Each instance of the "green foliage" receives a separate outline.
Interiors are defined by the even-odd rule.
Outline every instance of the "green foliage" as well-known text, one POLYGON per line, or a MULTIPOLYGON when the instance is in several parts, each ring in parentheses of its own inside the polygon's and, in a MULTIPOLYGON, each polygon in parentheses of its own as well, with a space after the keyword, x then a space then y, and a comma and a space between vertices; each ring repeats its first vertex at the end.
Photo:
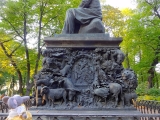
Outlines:
POLYGON ((160 101, 160 96, 153 96, 145 95, 143 96, 138 96, 138 98, 136 99, 141 100, 149 100, 160 101))
POLYGON ((115 8, 109 5, 103 5, 102 8, 103 22, 105 26, 106 32, 110 32, 110 33, 114 35, 112 36, 119 37, 121 36, 122 38, 123 33, 123 29, 125 25, 124 19, 123 19, 124 17, 120 10, 117 8, 115 8))
MULTIPOLYGON (((0 42, 9 41, 4 43, 5 48, 10 55, 14 50, 14 54, 11 55, 13 61, 16 61, 17 68, 19 69, 22 75, 23 79, 23 86, 27 86, 26 79, 30 80, 37 69, 40 69, 41 62, 37 56, 38 56, 43 46, 43 38, 47 36, 52 36, 60 33, 63 26, 66 12, 67 9, 77 7, 82 0, 17 0, 8 0, 4 1, 0 1, 0 42), (38 68, 36 68, 36 61, 38 65, 38 68), (27 66, 28 62, 30 64, 27 66)), ((126 68, 132 68, 137 74, 139 84, 136 90, 138 95, 159 95, 159 89, 153 88, 149 90, 147 87, 148 74, 148 70, 155 67, 154 60, 158 58, 159 60, 160 52, 160 41, 159 37, 160 33, 160 19, 155 13, 153 9, 159 7, 160 1, 158 0, 151 1, 148 5, 147 0, 137 0, 138 5, 136 10, 125 9, 121 11, 111 6, 107 5, 102 6, 103 20, 106 28, 106 32, 112 32, 113 36, 119 37, 123 37, 123 41, 121 44, 121 48, 123 52, 127 55, 125 60, 123 64, 126 68)), ((18 79, 18 75, 15 69, 11 63, 11 59, 7 58, 2 49, 0 47, 0 79, 1 85, 5 85, 5 81, 13 83, 11 80, 14 75, 16 80, 18 79)), ((158 75, 156 83, 158 88, 158 80, 160 76, 158 75)), ((24 93, 27 89, 23 89, 24 93)), ((18 82, 14 81, 15 85, 18 82)))
POLYGON ((138 84, 137 90, 136 88, 136 92, 138 96, 138 98, 136 99, 141 100, 151 100, 160 101, 160 89, 156 88, 152 87, 154 88, 149 89, 148 90, 147 85, 148 87, 147 82, 142 82, 144 83, 138 84))
MULTIPOLYGON (((0 66, 4 71, 4 68, 9 75, 10 73, 10 75, 7 79, 12 82, 10 78, 13 76, 20 81, 22 80, 22 84, 19 85, 19 87, 25 87, 25 86, 29 87, 33 83, 32 78, 33 74, 36 74, 37 70, 39 70, 41 65, 41 59, 40 55, 41 49, 43 46, 43 38, 47 36, 52 36, 56 33, 60 33, 63 26, 65 15, 67 9, 73 7, 77 7, 81 0, 24 0, 7 0, 5 1, 0 1, 0 30, 4 34, 0 34, 0 42, 6 40, 4 44, 3 44, 6 49, 6 53, 8 53, 8 57, 5 53, 4 50, 0 49, 1 58, 0 59, 2 62, 1 61, 0 66)), ((21 89, 20 91, 23 93, 26 91, 21 89)), ((27 90, 31 90, 31 88, 26 88, 27 90)), ((13 81, 16 82, 18 81, 13 81)))
MULTIPOLYGON (((19 80, 21 79, 16 77, 22 75, 22 80, 23 78, 22 84, 18 85, 21 86, 27 86, 28 88, 27 80, 28 82, 35 72, 37 68, 35 67, 36 62, 40 59, 37 57, 39 53, 37 53, 37 48, 40 48, 44 36, 51 36, 55 34, 56 33, 60 33, 61 29, 62 28, 65 15, 65 11, 70 7, 77 7, 78 2, 80 2, 80 0, 65 0, 67 1, 61 0, 29 0, 25 1, 19 0, 8 0, 2 3, 0 9, 1 22, 0 20, 0 29, 2 32, 1 37, 0 42, 4 42, 4 46, 6 50, 6 51, 0 49, 1 57, 1 61, 0 65, 1 69, 8 74, 7 78, 5 78, 5 81, 8 81, 8 87, 10 92, 14 88, 9 86, 13 83, 11 80, 13 76, 17 78, 15 79, 21 81, 19 80), (33 47, 33 42, 33 40, 35 44, 33 47), (12 66, 14 62, 15 66, 12 66), (7 55, 6 53, 8 53, 8 57, 7 55), (32 45, 30 48, 31 43, 32 45)), ((3 79, 1 78, 2 82, 1 83, 2 85, 6 85, 3 79)), ((16 81, 14 81, 14 84, 19 83, 16 81)), ((2 73, 2 76, 4 76, 4 73, 2 73)))
POLYGON ((2 90, 1 89, 0 94, 6 94, 4 93, 8 90, 4 89, 6 90, 2 90))
POLYGON ((148 95, 153 96, 160 96, 160 89, 154 88, 150 88, 147 92, 148 95))
MULTIPOLYGON (((127 56, 123 64, 124 64, 125 67, 129 67, 133 69, 137 74, 138 79, 139 83, 140 84, 148 80, 150 75, 152 75, 151 79, 154 85, 158 86, 158 80, 155 80, 155 67, 156 65, 159 61, 159 54, 160 54, 159 50, 160 42, 159 38, 160 32, 160 17, 155 12, 156 8, 158 8, 160 1, 158 0, 151 1, 147 0, 137 0, 137 5, 138 3, 137 9, 133 10, 131 16, 126 20, 127 24, 126 34, 123 41, 121 45, 122 49, 127 55, 127 56)), ((138 93, 143 92, 141 93, 146 94, 145 89, 137 88, 138 93)), ((150 84, 149 82, 146 84, 150 84)))
POLYGON ((137 85, 139 86, 136 88, 136 92, 138 96, 142 96, 147 94, 147 82, 145 82, 137 85))
MULTIPOLYGON (((148 100, 146 99, 151 100, 152 97, 152 99, 159 96, 160 96, 160 89, 158 88, 153 87, 153 88, 148 89, 147 84, 147 82, 142 82, 144 83, 138 84, 138 88, 137 86, 136 92, 138 96, 143 96, 144 98, 142 99, 148 100)), ((141 98, 143 97, 139 97, 141 98)))

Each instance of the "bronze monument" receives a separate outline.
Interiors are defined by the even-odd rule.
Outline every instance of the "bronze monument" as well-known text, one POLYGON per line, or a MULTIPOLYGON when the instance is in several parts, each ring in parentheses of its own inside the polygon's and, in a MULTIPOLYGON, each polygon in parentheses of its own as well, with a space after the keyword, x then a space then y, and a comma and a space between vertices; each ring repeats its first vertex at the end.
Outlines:
POLYGON ((136 96, 135 90, 137 86, 137 78, 133 70, 129 69, 125 69, 122 64, 125 57, 124 53, 120 49, 119 45, 123 38, 118 38, 110 37, 108 33, 104 33, 104 27, 101 20, 102 20, 101 8, 100 5, 99 0, 82 0, 82 2, 78 8, 70 9, 67 12, 64 27, 62 33, 53 37, 48 37, 43 40, 46 44, 46 49, 42 53, 44 58, 42 63, 43 67, 35 77, 34 75, 36 91, 34 96, 36 99, 36 105, 41 106, 52 109, 100 109, 117 108, 132 107, 132 99, 136 99, 137 95, 136 96))

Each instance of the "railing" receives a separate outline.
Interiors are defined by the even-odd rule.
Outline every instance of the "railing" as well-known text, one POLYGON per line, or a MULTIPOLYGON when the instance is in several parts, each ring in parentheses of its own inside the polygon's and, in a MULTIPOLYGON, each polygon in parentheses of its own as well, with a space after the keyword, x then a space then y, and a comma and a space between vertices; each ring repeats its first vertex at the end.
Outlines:
MULTIPOLYGON (((8 106, 1 101, 0 102, 0 109, 1 113, 7 113, 8 111, 8 106)), ((29 100, 24 103, 27 109, 28 109, 33 106, 32 105, 32 104, 30 100, 29 100)))
POLYGON ((32 103, 31 100, 29 100, 24 103, 26 107, 26 109, 28 109, 32 107, 32 103))
POLYGON ((144 114, 160 114, 160 102, 158 101, 152 101, 140 100, 138 101, 137 99, 135 106, 137 109, 138 110, 140 111, 144 114))
POLYGON ((138 110, 144 115, 152 115, 154 116, 142 117, 141 116, 141 120, 160 120, 160 101, 156 101, 142 100, 136 100, 138 101, 133 101, 134 105, 134 107, 138 110))
POLYGON ((0 111, 3 113, 7 113, 8 111, 8 106, 1 101, 0 102, 0 111))
MULTIPOLYGON (((139 101, 134 101, 134 105, 136 109, 142 113, 143 114, 133 114, 135 113, 127 114, 108 114, 107 111, 101 112, 95 114, 92 112, 93 113, 88 113, 82 112, 84 113, 77 112, 79 113, 73 112, 68 112, 68 114, 62 114, 62 112, 56 112, 58 113, 52 112, 45 112, 45 111, 42 113, 32 112, 33 120, 57 120, 61 119, 72 120, 82 119, 87 120, 92 120, 93 117, 93 119, 102 120, 106 119, 121 120, 128 120, 130 117, 133 120, 160 120, 160 102, 154 101, 149 101, 141 100, 139 101)), ((4 104, 1 101, 0 104, 0 111, 3 113, 0 113, 0 120, 5 120, 5 119, 8 115, 8 107, 4 104)), ((24 104, 26 105, 28 109, 32 106, 31 103, 31 101, 28 101, 24 104)))

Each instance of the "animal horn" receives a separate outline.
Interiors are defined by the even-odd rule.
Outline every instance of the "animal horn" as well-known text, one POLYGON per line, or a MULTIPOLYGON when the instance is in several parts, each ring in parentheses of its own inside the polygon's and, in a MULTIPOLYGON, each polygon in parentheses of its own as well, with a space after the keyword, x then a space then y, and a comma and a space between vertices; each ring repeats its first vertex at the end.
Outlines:
POLYGON ((43 87, 41 88, 43 89, 47 88, 49 87, 45 86, 43 87))

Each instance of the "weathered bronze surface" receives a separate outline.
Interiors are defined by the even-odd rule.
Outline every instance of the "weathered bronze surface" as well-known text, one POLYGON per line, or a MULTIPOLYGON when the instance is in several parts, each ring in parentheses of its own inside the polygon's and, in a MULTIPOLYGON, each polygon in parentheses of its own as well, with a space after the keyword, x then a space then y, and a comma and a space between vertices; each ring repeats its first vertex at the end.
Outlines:
POLYGON ((131 99, 136 99, 137 95, 136 96, 135 90, 137 86, 137 79, 135 74, 133 70, 129 69, 123 69, 122 63, 125 57, 124 53, 120 49, 119 45, 123 38, 113 38, 106 34, 102 34, 98 33, 96 34, 84 34, 82 35, 78 34, 74 34, 56 35, 55 37, 45 38, 46 48, 42 53, 43 57, 43 67, 35 77, 36 95, 37 100, 36 105, 48 107, 55 109, 88 109, 117 108, 130 107, 132 106, 131 99))
POLYGON ((122 42, 122 38, 109 37, 109 34, 105 34, 104 27, 101 20, 102 19, 101 8, 99 0, 83 0, 78 8, 72 8, 67 11, 66 16, 64 27, 61 34, 53 37, 48 37, 44 39, 46 45, 46 49, 42 51, 43 59, 42 65, 43 67, 38 74, 34 76, 36 89, 34 97, 37 99, 33 102, 38 106, 42 106, 49 107, 55 109, 91 109, 114 108, 118 108, 131 107, 132 105, 131 100, 137 97, 135 90, 137 86, 137 78, 133 70, 129 69, 124 69, 122 62, 124 61, 125 57, 124 53, 120 50, 119 44, 122 42))
POLYGON ((101 20, 102 20, 102 14, 101 10, 100 1, 98 0, 82 0, 82 1, 78 8, 71 8, 67 10, 64 25, 62 32, 62 34, 66 34, 81 33, 104 33, 105 31, 103 24, 101 20))

